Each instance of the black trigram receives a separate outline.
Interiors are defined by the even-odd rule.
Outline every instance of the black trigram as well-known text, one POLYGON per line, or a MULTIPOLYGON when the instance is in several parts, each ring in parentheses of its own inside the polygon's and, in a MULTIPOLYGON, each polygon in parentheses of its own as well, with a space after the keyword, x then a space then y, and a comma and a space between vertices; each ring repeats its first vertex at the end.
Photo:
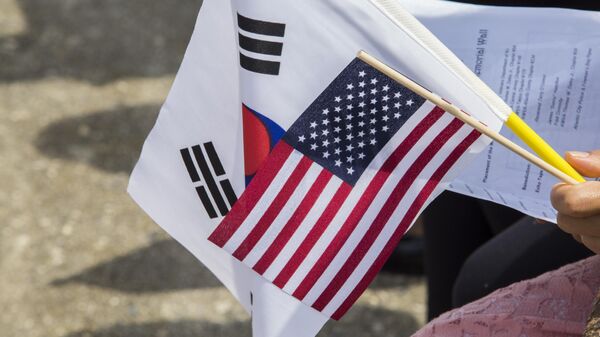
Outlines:
POLYGON ((212 142, 206 142, 202 147, 199 145, 192 146, 190 152, 190 148, 184 148, 180 150, 181 155, 190 177, 193 183, 197 184, 196 189, 198 195, 206 211, 210 218, 215 218, 219 216, 217 209, 221 216, 225 216, 237 200, 236 195, 221 163, 212 142))
POLYGON ((279 75, 280 65, 279 60, 282 54, 283 44, 280 40, 284 35, 286 25, 281 23, 267 22, 248 18, 243 16, 238 13, 237 16, 239 32, 240 60, 241 67, 249 71, 263 74, 274 75, 279 75))

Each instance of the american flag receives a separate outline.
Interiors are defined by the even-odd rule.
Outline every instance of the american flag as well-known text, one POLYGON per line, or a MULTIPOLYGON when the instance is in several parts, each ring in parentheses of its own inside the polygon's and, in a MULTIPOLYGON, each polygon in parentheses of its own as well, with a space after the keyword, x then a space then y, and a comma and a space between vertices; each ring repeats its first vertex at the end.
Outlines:
POLYGON ((293 124, 278 143, 243 194, 208 239, 221 247, 292 296, 330 317, 338 319, 351 307, 375 276, 445 176, 470 146, 480 137, 479 133, 358 59, 354 59, 293 124))

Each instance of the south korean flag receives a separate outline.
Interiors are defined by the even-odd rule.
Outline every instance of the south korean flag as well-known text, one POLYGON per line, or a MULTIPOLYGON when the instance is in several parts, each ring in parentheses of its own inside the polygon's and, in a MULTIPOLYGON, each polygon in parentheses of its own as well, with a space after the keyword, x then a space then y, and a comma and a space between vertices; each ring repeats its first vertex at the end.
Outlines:
MULTIPOLYGON (((259 337, 313 337, 330 318, 288 294, 211 242, 208 238, 239 198, 275 145, 299 116, 334 78, 352 61, 360 49, 370 52, 386 63, 453 102, 458 102, 470 112, 485 112, 489 109, 463 83, 367 1, 361 0, 204 0, 189 48, 155 126, 146 140, 140 159, 132 174, 128 190, 134 199, 154 220, 212 271, 251 315, 253 335, 259 337)), ((483 140, 477 142, 467 155, 472 157, 487 144, 483 140)), ((477 116, 490 126, 499 126, 497 121, 477 116)))

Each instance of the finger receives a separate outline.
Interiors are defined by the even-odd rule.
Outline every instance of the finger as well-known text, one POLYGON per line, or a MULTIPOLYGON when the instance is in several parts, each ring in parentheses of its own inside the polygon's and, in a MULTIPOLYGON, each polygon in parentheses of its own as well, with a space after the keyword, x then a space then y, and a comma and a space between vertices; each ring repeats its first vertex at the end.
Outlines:
POLYGON ((555 209, 560 213, 574 217, 585 217, 593 215, 600 214, 600 182, 592 181, 575 185, 561 184, 555 185, 551 193, 551 202, 555 209))
POLYGON ((588 248, 597 254, 600 254, 600 237, 582 236, 581 239, 582 239, 582 243, 588 248))
POLYGON ((564 231, 568 233, 576 235, 580 235, 595 236, 600 237, 600 215, 596 215, 588 217, 582 218, 569 216, 562 213, 557 213, 557 223, 560 228, 564 231))
POLYGON ((600 177, 600 150, 594 150, 596 151, 584 152, 574 151, 570 151, 566 153, 565 158, 577 171, 584 175, 588 177, 600 177))
POLYGON ((575 234, 572 235, 573 237, 577 242, 582 243, 581 235, 575 234))

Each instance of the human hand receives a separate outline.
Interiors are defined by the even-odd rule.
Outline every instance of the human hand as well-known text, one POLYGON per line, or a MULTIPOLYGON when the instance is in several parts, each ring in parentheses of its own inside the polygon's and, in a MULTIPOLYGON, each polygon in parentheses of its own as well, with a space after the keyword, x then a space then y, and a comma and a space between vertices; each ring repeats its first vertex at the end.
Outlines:
MULTIPOLYGON (((558 226, 564 231, 573 235, 574 238, 596 253, 600 255, 600 182, 592 181, 575 185, 561 184, 554 185, 551 195, 552 206, 558 211, 557 220, 558 226)), ((600 177, 600 150, 588 152, 567 152, 565 159, 579 172, 588 177, 600 177)))

